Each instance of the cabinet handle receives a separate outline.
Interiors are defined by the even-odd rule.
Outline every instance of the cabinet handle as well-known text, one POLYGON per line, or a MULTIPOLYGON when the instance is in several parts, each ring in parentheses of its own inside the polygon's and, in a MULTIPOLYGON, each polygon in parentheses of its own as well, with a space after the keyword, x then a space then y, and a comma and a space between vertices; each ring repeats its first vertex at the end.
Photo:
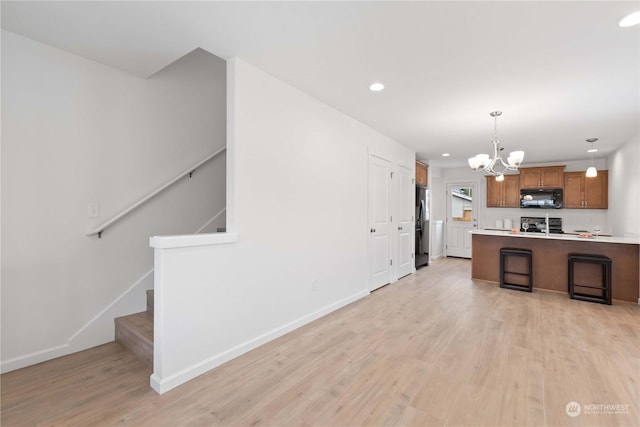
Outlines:
POLYGON ((398 229, 398 231, 402 231, 403 229, 403 227, 399 226, 398 229))

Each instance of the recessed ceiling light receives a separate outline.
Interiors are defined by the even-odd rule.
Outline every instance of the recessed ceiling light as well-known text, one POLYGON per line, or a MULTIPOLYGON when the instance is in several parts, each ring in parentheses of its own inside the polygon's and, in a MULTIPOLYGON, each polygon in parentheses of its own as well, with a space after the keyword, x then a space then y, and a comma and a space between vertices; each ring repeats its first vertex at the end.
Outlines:
POLYGON ((640 11, 636 11, 626 16, 619 21, 619 26, 622 27, 628 27, 632 26, 637 25, 640 23, 640 11))
POLYGON ((442 157, 449 157, 450 155, 450 153, 444 153, 443 152, 442 157))
POLYGON ((384 85, 382 83, 376 82, 374 83, 372 83, 369 87, 370 90, 375 92, 380 91, 381 91, 384 89, 384 85))

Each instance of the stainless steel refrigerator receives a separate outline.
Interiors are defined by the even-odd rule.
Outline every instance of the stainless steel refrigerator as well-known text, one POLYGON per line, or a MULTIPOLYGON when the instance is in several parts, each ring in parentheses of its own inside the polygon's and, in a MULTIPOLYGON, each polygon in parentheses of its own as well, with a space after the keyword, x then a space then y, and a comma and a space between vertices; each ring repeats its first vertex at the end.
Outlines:
POLYGON ((416 269, 428 265, 429 261, 429 192, 428 188, 416 186, 416 208, 415 217, 416 221, 415 228, 415 265, 416 269))

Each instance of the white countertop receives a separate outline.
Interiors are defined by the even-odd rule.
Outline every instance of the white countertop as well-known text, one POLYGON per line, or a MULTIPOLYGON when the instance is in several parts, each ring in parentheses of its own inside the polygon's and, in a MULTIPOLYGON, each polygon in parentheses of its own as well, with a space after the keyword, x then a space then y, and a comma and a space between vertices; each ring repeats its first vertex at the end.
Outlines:
POLYGON ((523 238, 544 239, 566 240, 608 243, 631 244, 640 244, 640 238, 626 237, 606 237, 602 236, 589 238, 585 237, 579 237, 578 235, 558 234, 551 234, 547 236, 543 233, 513 233, 509 231, 489 230, 476 230, 471 232, 473 234, 494 236, 523 238))

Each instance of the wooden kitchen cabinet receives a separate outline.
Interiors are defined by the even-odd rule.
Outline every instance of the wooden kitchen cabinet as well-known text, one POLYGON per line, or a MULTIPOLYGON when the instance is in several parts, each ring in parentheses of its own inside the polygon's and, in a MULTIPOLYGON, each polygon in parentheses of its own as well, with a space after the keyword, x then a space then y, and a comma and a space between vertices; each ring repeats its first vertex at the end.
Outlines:
POLYGON ((523 189, 551 188, 563 188, 564 184, 564 165, 560 166, 533 167, 525 168, 519 168, 520 174, 520 187, 523 189))
POLYGON ((564 175, 564 208, 589 209, 608 209, 608 170, 598 170, 598 176, 590 178, 586 177, 585 172, 566 172, 564 175))
POLYGON ((416 162, 415 168, 416 176, 416 185, 423 186, 425 187, 428 186, 427 175, 428 170, 428 166, 420 162, 416 162))
POLYGON ((487 190, 487 196, 486 207, 501 207, 516 208, 520 207, 520 192, 519 175, 504 175, 504 181, 496 181, 495 176, 486 176, 487 190))

